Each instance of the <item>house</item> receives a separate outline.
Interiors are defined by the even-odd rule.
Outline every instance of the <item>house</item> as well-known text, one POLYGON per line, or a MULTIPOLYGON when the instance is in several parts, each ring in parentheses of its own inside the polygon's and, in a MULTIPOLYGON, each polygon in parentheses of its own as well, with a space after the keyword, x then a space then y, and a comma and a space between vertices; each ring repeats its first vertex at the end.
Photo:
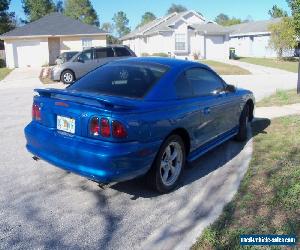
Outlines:
POLYGON ((136 29, 132 32, 121 38, 123 44, 128 46, 139 56, 145 54, 162 53, 166 53, 173 57, 193 59, 195 58, 218 59, 228 58, 229 48, 229 30, 226 28, 212 22, 208 22, 203 16, 192 10, 179 13, 173 13, 164 17, 155 20, 143 26, 136 29))
POLYGON ((269 43, 271 33, 269 30, 269 26, 276 23, 280 22, 281 18, 276 18, 268 20, 260 21, 256 21, 239 24, 230 26, 230 43, 229 41, 230 47, 235 48, 236 55, 243 57, 277 57, 276 51, 270 48, 269 43))
POLYGON ((0 36, 0 39, 4 40, 5 47, 6 63, 9 68, 22 67, 29 67, 40 66, 54 63, 56 58, 63 52, 68 51, 80 51, 86 47, 97 46, 105 46, 107 33, 102 31, 96 27, 82 23, 78 20, 72 19, 59 13, 52 13, 38 20, 23 26, 19 27, 0 36))
MULTIPOLYGON (((269 25, 277 23, 282 19, 278 18, 262 21, 254 21, 226 27, 221 26, 213 22, 206 20, 203 16, 192 10, 179 13, 173 13, 164 17, 155 20, 143 26, 136 29, 127 35, 121 38, 124 44, 130 47, 138 55, 160 53, 166 53, 173 57, 192 59, 228 59, 229 55, 229 48, 235 48, 236 55, 243 57, 277 57, 276 51, 269 47, 270 36, 269 25)), ((285 56, 293 56, 293 50, 285 56)))

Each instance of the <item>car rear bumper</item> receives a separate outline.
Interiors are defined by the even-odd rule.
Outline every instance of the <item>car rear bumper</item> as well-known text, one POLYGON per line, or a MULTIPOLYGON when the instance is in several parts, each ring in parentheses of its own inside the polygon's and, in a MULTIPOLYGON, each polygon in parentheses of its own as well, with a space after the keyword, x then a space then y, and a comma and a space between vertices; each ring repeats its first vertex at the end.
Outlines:
POLYGON ((93 180, 105 183, 123 181, 135 178, 146 173, 150 168, 158 150, 161 142, 141 143, 136 142, 116 143, 106 142, 77 136, 59 132, 55 129, 50 129, 41 125, 36 122, 31 122, 25 129, 25 136, 27 141, 26 148, 34 155, 58 167, 80 175, 93 180))

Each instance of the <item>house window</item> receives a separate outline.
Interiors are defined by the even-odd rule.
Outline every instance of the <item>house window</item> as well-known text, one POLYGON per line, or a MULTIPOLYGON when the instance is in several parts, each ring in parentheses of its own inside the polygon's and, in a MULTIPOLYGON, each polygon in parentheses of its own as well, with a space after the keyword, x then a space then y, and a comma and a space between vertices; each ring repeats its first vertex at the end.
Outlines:
POLYGON ((92 39, 82 39, 82 47, 83 49, 92 47, 92 39))
POLYGON ((186 50, 186 34, 175 34, 175 50, 178 51, 186 50))

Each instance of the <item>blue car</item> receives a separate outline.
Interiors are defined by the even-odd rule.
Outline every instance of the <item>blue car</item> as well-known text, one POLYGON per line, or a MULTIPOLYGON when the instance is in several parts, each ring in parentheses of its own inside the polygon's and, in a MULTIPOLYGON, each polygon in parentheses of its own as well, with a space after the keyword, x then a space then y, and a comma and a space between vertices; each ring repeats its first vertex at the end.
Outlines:
POLYGON ((25 133, 28 151, 32 153, 36 159, 40 158, 56 166, 101 183, 119 182, 145 175, 147 180, 157 191, 164 193, 174 189, 178 182, 186 163, 194 160, 203 154, 233 137, 240 141, 246 140, 248 126, 253 118, 254 100, 252 92, 226 84, 222 78, 206 65, 195 62, 165 58, 148 58, 127 59, 106 64, 89 73, 64 89, 36 89, 32 109, 32 121, 25 127, 25 133))

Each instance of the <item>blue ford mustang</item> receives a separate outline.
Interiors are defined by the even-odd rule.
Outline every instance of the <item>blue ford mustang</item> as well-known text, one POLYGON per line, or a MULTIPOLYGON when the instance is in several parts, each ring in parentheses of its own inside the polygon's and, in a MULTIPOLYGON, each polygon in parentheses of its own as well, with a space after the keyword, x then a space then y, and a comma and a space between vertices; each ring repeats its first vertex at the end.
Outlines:
POLYGON ((186 162, 192 161, 212 148, 233 137, 241 141, 247 139, 247 130, 249 122, 253 119, 254 101, 253 95, 249 90, 237 89, 231 85, 226 84, 215 72, 205 65, 194 62, 163 58, 132 58, 106 64, 89 73, 65 89, 36 89, 37 94, 34 98, 32 110, 32 120, 25 129, 27 143, 26 147, 35 157, 40 158, 54 165, 88 178, 102 183, 117 182, 131 179, 139 176, 146 175, 149 182, 158 192, 168 192, 176 186, 186 162))

